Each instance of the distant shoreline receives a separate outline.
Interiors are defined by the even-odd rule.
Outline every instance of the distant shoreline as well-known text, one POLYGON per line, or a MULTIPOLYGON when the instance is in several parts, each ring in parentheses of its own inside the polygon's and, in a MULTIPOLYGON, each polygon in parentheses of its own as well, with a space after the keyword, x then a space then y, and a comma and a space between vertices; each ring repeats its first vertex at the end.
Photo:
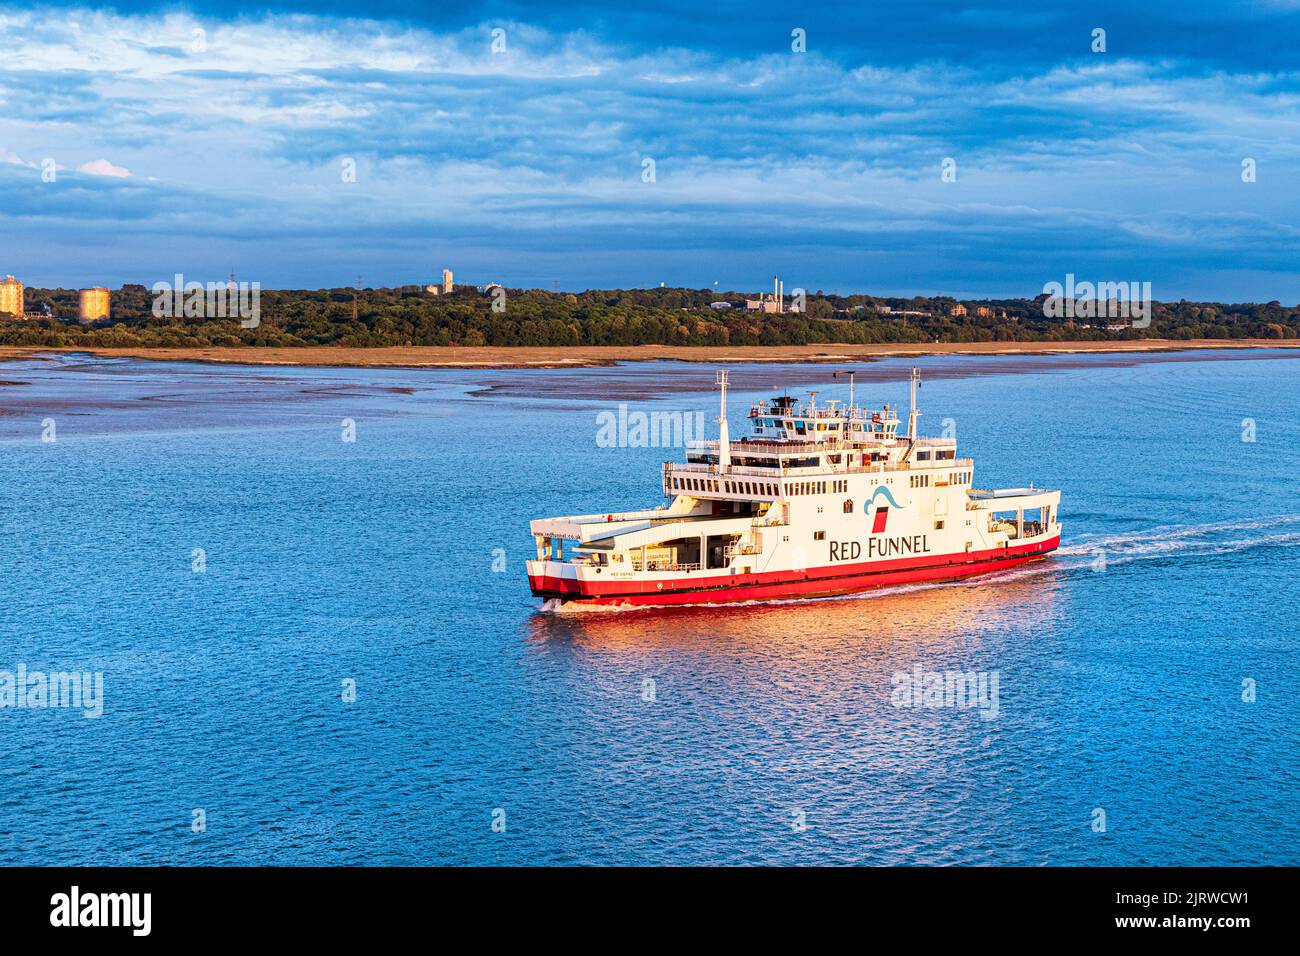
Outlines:
POLYGON ((1300 339, 1148 340, 1130 341, 911 343, 859 345, 822 344, 799 346, 684 346, 448 347, 426 346, 359 348, 338 346, 284 347, 129 348, 0 346, 0 362, 58 353, 163 361, 182 361, 253 366, 483 369, 572 368, 609 366, 618 363, 663 360, 708 363, 830 363, 902 356, 945 355, 1033 355, 1087 353, 1132 353, 1219 349, 1300 348, 1300 339))

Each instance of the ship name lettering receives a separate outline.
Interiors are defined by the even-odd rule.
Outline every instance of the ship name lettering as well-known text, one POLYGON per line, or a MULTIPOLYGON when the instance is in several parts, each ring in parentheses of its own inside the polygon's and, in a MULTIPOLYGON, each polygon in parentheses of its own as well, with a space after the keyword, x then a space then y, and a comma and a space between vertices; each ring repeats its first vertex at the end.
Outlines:
POLYGON ((927 535, 921 534, 910 536, 878 539, 874 538, 867 540, 867 558, 879 558, 929 553, 927 535))

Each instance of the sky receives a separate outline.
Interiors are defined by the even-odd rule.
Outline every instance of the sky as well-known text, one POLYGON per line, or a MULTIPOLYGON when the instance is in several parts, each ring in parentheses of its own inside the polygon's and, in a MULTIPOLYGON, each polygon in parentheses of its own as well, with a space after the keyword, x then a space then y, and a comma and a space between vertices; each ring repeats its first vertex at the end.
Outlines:
POLYGON ((1156 300, 1300 301, 1300 0, 1202 3, 1196 0, 940 3, 589 3, 225 2, 7 5, 0 0, 0 270, 40 288, 223 278, 231 273, 269 288, 428 283, 449 266, 459 282, 570 290, 659 285, 759 291, 779 272, 788 290, 972 297, 1036 296, 1049 281, 1149 281, 1156 300))

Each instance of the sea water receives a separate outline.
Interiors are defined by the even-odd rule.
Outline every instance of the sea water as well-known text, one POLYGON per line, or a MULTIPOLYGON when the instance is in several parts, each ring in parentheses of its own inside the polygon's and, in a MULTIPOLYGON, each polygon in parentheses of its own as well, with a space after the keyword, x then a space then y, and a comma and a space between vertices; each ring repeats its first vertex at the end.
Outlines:
POLYGON ((1056 557, 971 583, 906 587, 841 599, 636 611, 546 609, 528 593, 529 519, 662 504, 659 467, 683 449, 597 442, 599 415, 613 411, 718 414, 710 366, 663 363, 565 370, 291 369, 55 357, 0 364, 0 693, 4 673, 102 675, 101 713, 65 706, 0 706, 0 864, 1294 864, 1300 861, 1300 494, 1300 362, 1281 350, 1144 356, 936 357, 853 365, 732 366, 731 434, 744 434, 749 403, 776 390, 845 399, 851 366, 859 403, 905 402, 907 367, 922 368, 921 431, 954 433, 980 487, 1059 487, 1064 544, 1056 557), (943 692, 954 678, 973 680, 970 699, 943 692))

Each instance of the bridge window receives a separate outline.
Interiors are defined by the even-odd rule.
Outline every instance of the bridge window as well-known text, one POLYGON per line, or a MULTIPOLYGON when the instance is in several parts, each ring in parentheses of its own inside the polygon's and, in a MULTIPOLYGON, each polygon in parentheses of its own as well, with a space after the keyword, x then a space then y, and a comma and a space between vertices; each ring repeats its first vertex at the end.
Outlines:
POLYGON ((814 531, 814 540, 825 540, 825 531, 814 531))

